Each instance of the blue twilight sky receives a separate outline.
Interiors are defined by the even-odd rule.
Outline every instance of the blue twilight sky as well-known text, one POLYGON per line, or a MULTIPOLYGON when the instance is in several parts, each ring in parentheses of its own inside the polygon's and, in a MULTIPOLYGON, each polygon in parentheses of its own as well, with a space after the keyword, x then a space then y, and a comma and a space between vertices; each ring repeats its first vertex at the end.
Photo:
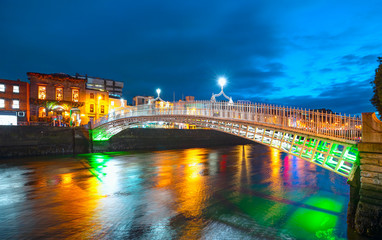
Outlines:
POLYGON ((265 1, 247 0, 220 1, 216 0, 193 1, 70 0, 61 1, 43 0, 26 1, 0 0, 0 78, 26 80, 26 72, 86 74, 125 82, 124 97, 130 102, 134 95, 155 95, 155 88, 161 88, 163 99, 173 100, 174 91, 177 100, 183 95, 194 95, 198 99, 208 99, 220 90, 216 80, 218 76, 224 75, 229 79, 224 91, 235 100, 244 100, 313 108, 329 108, 337 112, 356 113, 374 111, 369 101, 372 95, 371 81, 378 65, 376 56, 382 56, 382 5, 380 0, 329 0, 269 0, 265 1))

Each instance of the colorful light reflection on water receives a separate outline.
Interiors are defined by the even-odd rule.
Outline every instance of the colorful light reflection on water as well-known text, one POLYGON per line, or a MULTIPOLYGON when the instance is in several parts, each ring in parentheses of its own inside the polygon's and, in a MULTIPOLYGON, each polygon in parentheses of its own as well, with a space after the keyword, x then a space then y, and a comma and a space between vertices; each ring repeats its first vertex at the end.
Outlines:
POLYGON ((347 239, 346 213, 348 200, 348 186, 345 178, 277 150, 258 145, 247 145, 219 148, 201 148, 147 152, 116 152, 104 154, 90 154, 80 155, 75 158, 47 158, 10 160, 0 165, 0 235, 4 238, 55 238, 90 239, 286 239, 347 239))

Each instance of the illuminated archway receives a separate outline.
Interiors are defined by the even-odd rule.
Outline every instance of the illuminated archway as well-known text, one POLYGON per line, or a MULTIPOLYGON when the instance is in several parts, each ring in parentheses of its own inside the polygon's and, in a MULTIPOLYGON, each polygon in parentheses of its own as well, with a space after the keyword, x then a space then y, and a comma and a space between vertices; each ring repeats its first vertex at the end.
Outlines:
POLYGON ((46 117, 46 109, 44 107, 40 107, 38 111, 38 115, 41 119, 42 118, 46 117))

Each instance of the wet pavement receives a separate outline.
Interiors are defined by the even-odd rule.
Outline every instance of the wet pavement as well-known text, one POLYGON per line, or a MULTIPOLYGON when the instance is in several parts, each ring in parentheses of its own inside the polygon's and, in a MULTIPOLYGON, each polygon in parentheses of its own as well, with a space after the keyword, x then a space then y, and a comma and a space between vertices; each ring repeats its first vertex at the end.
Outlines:
POLYGON ((0 239, 206 239, 346 239, 348 235, 346 216, 349 193, 349 189, 345 178, 290 155, 261 145, 248 145, 216 148, 197 148, 178 150, 103 153, 79 155, 75 157, 47 157, 0 160, 0 239))

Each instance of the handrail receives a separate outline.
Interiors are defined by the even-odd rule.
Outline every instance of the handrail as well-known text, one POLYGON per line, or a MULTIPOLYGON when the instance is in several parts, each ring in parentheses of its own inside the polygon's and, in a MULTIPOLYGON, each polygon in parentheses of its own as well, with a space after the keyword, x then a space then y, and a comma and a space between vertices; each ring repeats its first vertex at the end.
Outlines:
POLYGON ((362 127, 361 117, 324 112, 317 110, 313 110, 259 103, 236 103, 222 102, 200 101, 193 101, 191 102, 176 102, 172 103, 166 102, 161 102, 164 104, 150 104, 121 108, 95 121, 93 128, 96 128, 106 123, 123 118, 144 116, 177 115, 200 116, 232 120, 243 120, 255 123, 263 123, 290 129, 298 129, 313 134, 317 134, 350 140, 359 141, 361 137, 362 127))

